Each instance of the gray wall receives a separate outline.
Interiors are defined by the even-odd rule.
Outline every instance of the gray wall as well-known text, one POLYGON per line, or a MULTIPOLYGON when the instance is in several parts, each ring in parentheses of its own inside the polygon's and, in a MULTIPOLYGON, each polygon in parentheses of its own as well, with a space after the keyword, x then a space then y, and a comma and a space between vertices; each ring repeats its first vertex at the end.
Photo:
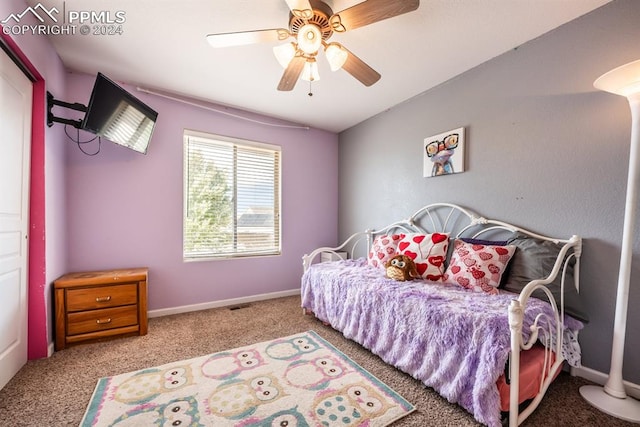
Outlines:
MULTIPOLYGON (((580 335, 585 366, 608 374, 611 349, 616 287, 623 223, 631 123, 629 105, 624 98, 593 89, 593 81, 604 72, 640 57, 640 1, 621 0, 614 2, 481 65, 427 92, 347 130, 340 135, 340 184, 339 217, 340 237, 344 238, 352 232, 389 223, 406 217, 425 204, 445 201, 460 204, 486 217, 503 220, 548 235, 566 238, 576 233, 585 239, 581 275, 581 292, 592 319, 580 335), (466 129, 466 172, 434 178, 422 178, 423 138, 462 126, 466 129)), ((640 327, 640 240, 636 236, 624 366, 625 380, 640 384, 640 327)))

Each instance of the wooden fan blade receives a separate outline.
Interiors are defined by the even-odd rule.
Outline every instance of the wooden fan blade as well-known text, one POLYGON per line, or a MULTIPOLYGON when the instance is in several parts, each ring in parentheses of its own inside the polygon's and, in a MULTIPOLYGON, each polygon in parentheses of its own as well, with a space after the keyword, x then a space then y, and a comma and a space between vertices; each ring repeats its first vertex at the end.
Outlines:
POLYGON ((207 35, 206 38, 210 45, 217 48, 244 45, 264 42, 279 41, 287 39, 290 35, 288 30, 279 28, 281 29, 273 29, 239 32, 212 34, 207 35))
POLYGON ((312 8, 309 0, 285 0, 293 15, 300 18, 307 20, 312 18, 313 14, 312 8))
POLYGON ((303 70, 306 60, 303 56, 299 55, 295 55, 289 63, 281 79, 277 88, 280 91, 289 91, 293 89, 299 77, 303 70))
POLYGON ((334 32, 344 32, 403 14, 416 10, 419 6, 419 0, 366 0, 342 11, 333 15, 330 19, 330 24, 334 32))
POLYGON ((351 52, 347 49, 343 47, 348 53, 347 59, 342 68, 366 86, 370 86, 377 82, 381 78, 380 74, 351 52))

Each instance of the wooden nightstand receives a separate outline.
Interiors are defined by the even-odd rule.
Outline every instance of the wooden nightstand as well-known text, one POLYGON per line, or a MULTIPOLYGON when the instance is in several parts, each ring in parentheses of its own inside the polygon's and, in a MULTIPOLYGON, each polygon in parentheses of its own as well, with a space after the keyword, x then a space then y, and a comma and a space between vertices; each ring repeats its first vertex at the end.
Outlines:
POLYGON ((55 301, 55 321, 56 325, 55 342, 55 350, 62 350, 68 345, 119 336, 142 335, 147 334, 147 288, 148 268, 135 268, 104 271, 83 272, 66 274, 54 281, 55 301))

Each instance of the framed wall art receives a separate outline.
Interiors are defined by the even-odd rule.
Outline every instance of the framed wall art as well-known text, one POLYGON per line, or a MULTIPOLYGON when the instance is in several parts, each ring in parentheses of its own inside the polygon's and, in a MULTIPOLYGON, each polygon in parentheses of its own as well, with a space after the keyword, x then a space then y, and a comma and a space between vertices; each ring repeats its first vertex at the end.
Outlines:
POLYGON ((464 127, 441 133, 424 139, 423 154, 424 158, 423 169, 423 177, 432 177, 464 172, 464 154, 465 142, 464 127))

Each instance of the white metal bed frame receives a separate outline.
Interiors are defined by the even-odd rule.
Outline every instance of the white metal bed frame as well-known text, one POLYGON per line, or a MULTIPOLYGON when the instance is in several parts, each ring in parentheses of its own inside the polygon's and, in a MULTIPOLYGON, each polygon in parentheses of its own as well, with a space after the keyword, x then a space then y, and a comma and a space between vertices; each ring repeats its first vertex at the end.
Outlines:
POLYGON ((421 232, 425 233, 442 232, 449 232, 451 237, 492 238, 501 234, 517 232, 539 239, 553 242, 562 246, 553 268, 548 277, 531 281, 511 303, 508 310, 511 348, 509 368, 510 390, 509 426, 514 427, 521 424, 538 406, 558 371, 562 368, 564 360, 562 353, 564 321, 564 288, 567 269, 571 261, 575 262, 573 275, 574 285, 579 292, 579 269, 582 246, 581 237, 574 235, 568 239, 560 239, 538 234, 505 222, 481 217, 462 207, 449 203, 436 203, 423 206, 407 219, 395 222, 378 230, 370 229, 352 234, 343 243, 336 247, 320 247, 303 256, 303 265, 306 272, 319 254, 326 252, 336 254, 345 251, 353 258, 367 255, 376 236, 393 232, 421 232), (539 393, 523 411, 519 412, 520 351, 529 349, 540 339, 545 345, 544 364, 539 393), (553 308, 555 322, 546 322, 546 325, 556 324, 555 330, 544 326, 542 320, 545 315, 539 314, 531 328, 531 334, 528 340, 524 339, 522 333, 524 312, 528 300, 535 290, 542 290, 547 296, 553 308), (561 301, 556 301, 546 285, 554 281, 561 273, 561 301), (551 351, 555 352, 555 363, 551 363, 551 351), (358 246, 366 241, 366 252, 358 246))

